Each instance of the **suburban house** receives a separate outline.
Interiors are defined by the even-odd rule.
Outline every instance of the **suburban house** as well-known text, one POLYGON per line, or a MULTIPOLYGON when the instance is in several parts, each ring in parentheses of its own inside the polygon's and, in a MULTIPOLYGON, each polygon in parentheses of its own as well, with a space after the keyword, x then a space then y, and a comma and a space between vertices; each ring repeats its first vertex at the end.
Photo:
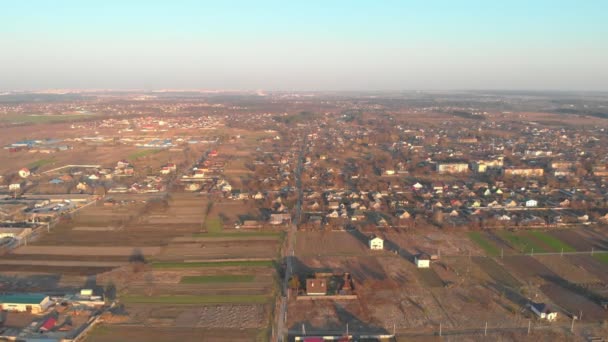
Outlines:
POLYGON ((34 314, 43 313, 53 304, 48 296, 43 294, 5 294, 0 296, 0 308, 5 311, 22 312, 30 312, 34 314))
POLYGON ((418 268, 429 268, 430 266, 430 257, 426 254, 422 253, 415 256, 415 263, 418 268))
POLYGON ((556 320, 557 316, 557 312, 551 310, 549 306, 543 303, 531 303, 530 306, 531 311, 532 311, 541 319, 547 320, 548 321, 552 321, 556 320))
POLYGON ((306 291, 307 295, 326 295, 327 293, 327 287, 326 280, 324 279, 307 279, 306 284, 306 291))
POLYGON ((384 240, 381 238, 377 236, 372 235, 369 239, 368 243, 371 250, 382 250, 383 248, 383 244, 384 240))
POLYGON ((526 201, 525 204, 526 207, 537 207, 538 205, 538 201, 534 199, 530 199, 526 201))
POLYGON ((460 173, 464 173, 468 172, 469 168, 469 164, 468 163, 463 161, 461 162, 453 161, 455 162, 438 162, 436 168, 436 169, 439 173, 446 174, 460 173))

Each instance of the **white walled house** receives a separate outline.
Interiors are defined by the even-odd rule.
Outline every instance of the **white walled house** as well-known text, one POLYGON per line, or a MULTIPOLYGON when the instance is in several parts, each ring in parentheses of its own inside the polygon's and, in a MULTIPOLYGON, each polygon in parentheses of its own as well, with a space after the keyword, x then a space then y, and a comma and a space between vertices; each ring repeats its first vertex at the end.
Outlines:
POLYGON ((530 199, 526 201, 525 204, 526 207, 537 207, 538 205, 538 201, 533 199, 530 199))
POLYGON ((369 240, 369 248, 372 250, 383 250, 383 244, 384 240, 381 238, 376 236, 372 236, 369 240))
POLYGON ((429 268, 430 266, 430 258, 428 255, 424 254, 420 254, 415 256, 415 263, 418 268, 429 268))

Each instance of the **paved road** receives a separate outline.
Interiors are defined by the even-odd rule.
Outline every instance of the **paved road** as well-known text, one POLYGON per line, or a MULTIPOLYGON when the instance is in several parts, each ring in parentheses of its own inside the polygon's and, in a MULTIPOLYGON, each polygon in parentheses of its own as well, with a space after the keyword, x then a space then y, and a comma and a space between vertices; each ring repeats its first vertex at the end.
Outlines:
POLYGON ((285 248, 283 248, 283 256, 286 266, 282 287, 282 294, 279 301, 279 310, 277 314, 277 341, 282 342, 287 335, 287 329, 286 325, 287 321, 288 285, 289 280, 293 271, 293 259, 295 255, 295 246, 297 226, 301 218, 301 212, 303 195, 301 177, 304 156, 307 144, 307 136, 305 133, 298 157, 297 166, 295 172, 296 189, 298 198, 295 207, 295 215, 288 231, 285 248))

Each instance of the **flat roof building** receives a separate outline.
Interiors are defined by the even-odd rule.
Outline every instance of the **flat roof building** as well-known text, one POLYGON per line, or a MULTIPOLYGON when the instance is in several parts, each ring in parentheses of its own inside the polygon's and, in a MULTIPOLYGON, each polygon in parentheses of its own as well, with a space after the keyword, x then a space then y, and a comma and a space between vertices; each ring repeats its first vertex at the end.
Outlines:
POLYGON ((48 295, 42 294, 5 294, 0 296, 0 308, 5 311, 22 312, 29 312, 36 314, 45 312, 52 304, 52 303, 48 295))

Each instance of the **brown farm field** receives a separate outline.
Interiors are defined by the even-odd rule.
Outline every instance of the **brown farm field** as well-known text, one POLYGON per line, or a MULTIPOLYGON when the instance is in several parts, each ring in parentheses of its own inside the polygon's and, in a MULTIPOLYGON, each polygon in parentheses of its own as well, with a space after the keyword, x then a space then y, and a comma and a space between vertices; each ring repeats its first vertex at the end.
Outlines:
POLYGON ((197 328, 189 327, 168 327, 158 326, 154 327, 144 326, 137 326, 101 325, 93 330, 86 340, 88 342, 105 342, 128 341, 170 342, 181 341, 195 342, 202 341, 216 341, 221 342, 225 341, 244 342, 258 341, 257 337, 260 331, 254 329, 246 329, 242 330, 230 328, 222 329, 197 328))

